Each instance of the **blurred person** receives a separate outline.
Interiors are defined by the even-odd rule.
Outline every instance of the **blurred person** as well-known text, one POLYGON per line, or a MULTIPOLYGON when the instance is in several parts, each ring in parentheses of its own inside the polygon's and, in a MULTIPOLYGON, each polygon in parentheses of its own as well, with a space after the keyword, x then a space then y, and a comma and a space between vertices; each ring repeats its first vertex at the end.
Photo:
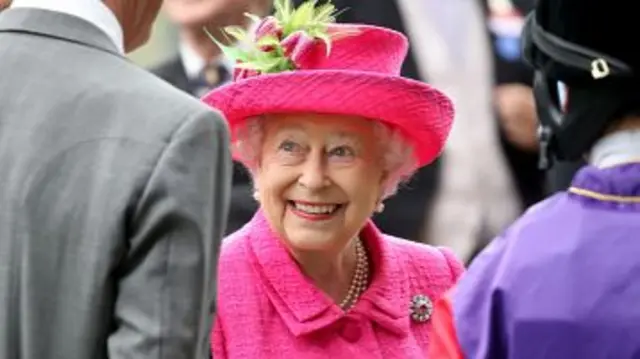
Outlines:
POLYGON ((233 69, 233 62, 224 56, 207 34, 206 29, 219 41, 227 42, 230 37, 223 34, 222 29, 228 26, 249 26, 250 20, 244 13, 251 13, 265 16, 271 9, 273 0, 165 0, 163 9, 170 21, 178 27, 179 35, 179 52, 175 56, 160 64, 152 70, 156 74, 178 88, 199 98, 210 90, 227 82, 231 79, 231 73, 233 69))
MULTIPOLYGON (((520 206, 517 211, 511 212, 519 214, 546 197, 548 188, 544 170, 539 167, 538 146, 537 137, 538 121, 532 88, 533 72, 524 62, 521 55, 521 33, 525 17, 533 8, 536 3, 532 0, 484 0, 483 5, 487 22, 489 45, 493 55, 493 68, 492 72, 494 81, 493 104, 498 129, 499 141, 520 206)), ((467 261, 471 261, 479 251, 483 249, 493 237, 499 234, 510 222, 492 220, 490 215, 486 215, 485 223, 493 223, 492 230, 484 231, 476 242, 474 253, 467 261)), ((492 200, 484 198, 488 202, 492 200)))
POLYGON ((514 166, 513 174, 518 178, 517 182, 525 201, 525 208, 530 206, 542 199, 542 195, 546 196, 568 188, 577 170, 585 165, 585 161, 555 161, 546 168, 540 168, 537 157, 538 141, 537 136, 538 122, 534 107, 534 101, 531 87, 533 78, 532 73, 521 60, 520 51, 520 37, 524 15, 532 9, 535 1, 527 0, 514 0, 512 7, 507 0, 487 0, 490 17, 489 27, 493 35, 497 68, 497 81, 504 84, 498 86, 495 96, 504 134, 506 149, 505 153, 509 161, 515 164, 520 162, 521 166, 514 166), (522 150, 514 150, 510 143, 514 144, 522 150))
POLYGON ((9 7, 11 3, 12 0, 0 0, 0 11, 1 11, 9 7))
POLYGON ((370 219, 374 212, 382 212, 399 185, 417 169, 430 163, 441 153, 452 123, 454 113, 450 99, 429 85, 398 76, 409 45, 405 36, 389 29, 358 24, 333 24, 332 8, 324 7, 294 15, 278 0, 275 17, 266 17, 255 30, 255 44, 247 50, 261 53, 253 63, 241 58, 232 83, 209 92, 202 100, 223 112, 231 129, 234 155, 251 173, 260 210, 247 225, 225 239, 220 260, 218 311, 212 336, 213 358, 423 358, 429 345, 428 330, 433 301, 454 284, 464 267, 449 250, 403 240, 380 232, 370 219))
POLYGON ((536 70, 534 88, 541 126, 540 148, 541 159, 544 163, 555 157, 570 161, 585 159, 589 164, 578 172, 568 190, 555 195, 529 211, 479 255, 455 288, 436 305, 433 320, 433 342, 431 358, 560 359, 628 359, 637 358, 640 352, 640 307, 636 304, 640 294, 638 257, 640 250, 640 63, 640 55, 633 44, 617 41, 636 30, 634 4, 626 1, 570 0, 540 0, 524 28, 525 56, 536 70))
POLYGON ((544 199, 546 187, 543 171, 538 168, 538 146, 537 137, 538 121, 532 88, 533 72, 523 61, 521 53, 521 34, 525 17, 533 8, 536 3, 532 0, 486 0, 485 5, 489 34, 493 56, 495 86, 493 95, 496 117, 499 121, 500 140, 520 197, 523 210, 544 199))
MULTIPOLYGON (((263 16, 270 12, 273 0, 164 0, 164 11, 179 30, 179 51, 177 55, 162 63, 151 71, 178 88, 199 98, 210 90, 230 81, 234 63, 223 55, 204 30, 205 27, 219 41, 226 43, 230 39, 221 32, 222 28, 228 26, 249 26, 250 22, 245 13, 251 13, 263 16)), ((252 188, 249 175, 240 163, 234 163, 230 211, 225 233, 232 233, 250 220, 258 207, 251 196, 252 188)))
POLYGON ((228 130, 220 114, 134 65, 124 55, 146 43, 162 2, 158 0, 14 0, 10 8, 0 13, 0 201, 0 358, 23 359, 60 358, 68 359, 131 358, 207 358, 208 334, 213 316, 218 251, 228 208, 231 170, 228 130))
POLYGON ((335 0, 336 7, 345 9, 337 19, 341 22, 360 22, 391 28, 408 35, 412 46, 402 68, 403 76, 433 84, 451 96, 457 111, 457 119, 443 156, 433 164, 420 169, 408 184, 386 204, 387 211, 373 218, 383 231, 405 238, 451 247, 463 260, 468 261, 494 235, 512 222, 522 210, 544 197, 544 174, 537 169, 535 114, 530 86, 531 70, 523 66, 518 51, 518 37, 507 39, 516 42, 515 57, 512 44, 503 52, 504 37, 519 33, 523 17, 532 4, 526 0, 494 4, 478 0, 440 1, 384 0, 335 0), (505 26, 491 24, 492 18, 510 16, 506 35, 500 32, 505 26))

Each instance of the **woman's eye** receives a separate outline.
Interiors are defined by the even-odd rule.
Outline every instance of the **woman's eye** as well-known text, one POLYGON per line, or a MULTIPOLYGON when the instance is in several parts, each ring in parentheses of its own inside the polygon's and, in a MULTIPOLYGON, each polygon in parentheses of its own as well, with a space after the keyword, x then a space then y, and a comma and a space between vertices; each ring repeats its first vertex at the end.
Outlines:
POLYGON ((355 151, 349 147, 347 146, 341 146, 333 149, 328 153, 332 156, 341 157, 351 157, 355 155, 355 151))
POLYGON ((291 141, 285 141, 280 144, 279 149, 286 152, 293 152, 297 150, 298 149, 298 145, 295 143, 291 141))

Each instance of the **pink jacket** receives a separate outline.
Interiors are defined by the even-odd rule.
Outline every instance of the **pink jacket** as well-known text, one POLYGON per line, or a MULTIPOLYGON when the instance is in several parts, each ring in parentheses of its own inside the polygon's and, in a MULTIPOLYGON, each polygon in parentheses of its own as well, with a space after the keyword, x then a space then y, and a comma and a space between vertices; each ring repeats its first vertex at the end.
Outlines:
POLYGON ((371 284, 352 310, 345 314, 330 298, 318 289, 304 276, 277 237, 271 230, 262 213, 258 212, 247 225, 224 241, 219 264, 218 303, 217 317, 212 334, 212 348, 215 359, 270 359, 274 358, 303 359, 323 358, 342 359, 383 359, 425 359, 429 343, 428 334, 430 323, 412 320, 410 316, 411 299, 418 294, 426 295, 434 302, 453 285, 463 270, 462 265, 449 251, 384 235, 370 221, 363 230, 362 236, 372 255, 373 275, 371 284))

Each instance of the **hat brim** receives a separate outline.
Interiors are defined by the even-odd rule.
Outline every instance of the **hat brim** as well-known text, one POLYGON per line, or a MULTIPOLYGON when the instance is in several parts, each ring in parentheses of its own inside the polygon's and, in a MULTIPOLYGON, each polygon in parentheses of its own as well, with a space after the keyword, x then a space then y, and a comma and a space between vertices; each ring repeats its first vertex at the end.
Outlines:
POLYGON ((454 115, 453 105, 447 96, 425 83, 401 77, 375 73, 339 70, 315 70, 313 71, 295 71, 257 76, 231 83, 213 90, 201 98, 205 103, 219 110, 224 114, 232 132, 247 119, 266 114, 303 113, 315 113, 358 116, 373 120, 378 120, 402 131, 415 148, 418 165, 422 167, 430 163, 439 156, 451 129, 454 115))

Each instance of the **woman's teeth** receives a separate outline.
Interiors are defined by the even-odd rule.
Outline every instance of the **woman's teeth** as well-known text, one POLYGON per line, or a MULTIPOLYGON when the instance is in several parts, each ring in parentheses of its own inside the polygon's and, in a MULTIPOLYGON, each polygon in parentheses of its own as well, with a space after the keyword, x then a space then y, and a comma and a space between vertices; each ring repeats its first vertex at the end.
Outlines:
POLYGON ((330 214, 334 212, 338 207, 338 205, 314 205, 304 204, 293 202, 293 204, 296 209, 306 213, 313 214, 330 214))

